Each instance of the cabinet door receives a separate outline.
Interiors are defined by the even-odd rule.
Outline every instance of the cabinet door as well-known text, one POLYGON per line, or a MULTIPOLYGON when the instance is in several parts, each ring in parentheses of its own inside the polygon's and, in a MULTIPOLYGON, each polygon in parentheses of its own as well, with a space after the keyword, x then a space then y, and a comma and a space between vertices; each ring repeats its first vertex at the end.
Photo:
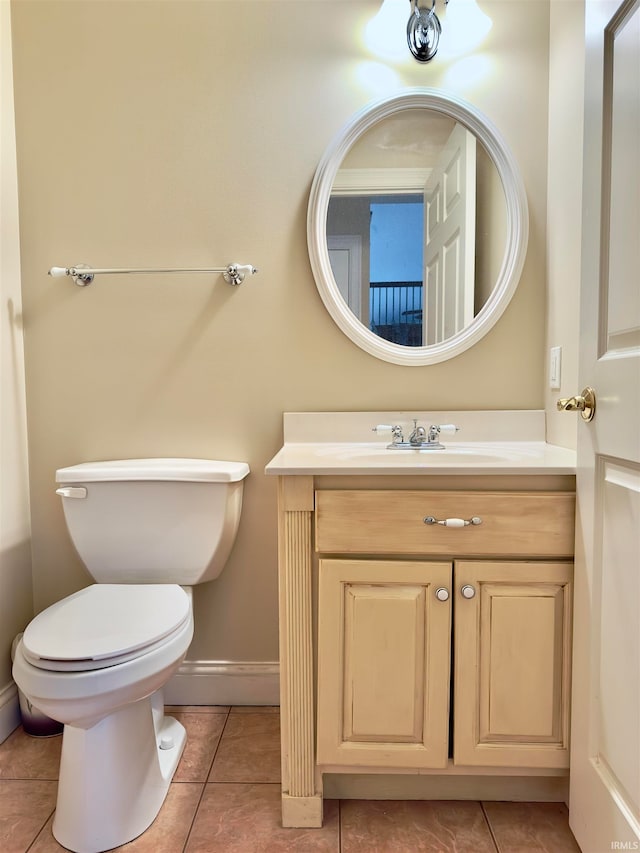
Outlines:
POLYGON ((451 563, 322 559, 319 572, 318 647, 318 729, 317 762, 324 765, 377 766, 391 768, 443 767, 447 765, 449 699, 451 598, 441 601, 435 594, 440 587, 450 593, 451 563))
POLYGON ((454 654, 455 662, 454 722, 454 763, 461 765, 509 766, 558 768, 568 766, 568 745, 571 637, 572 565, 564 563, 501 562, 463 562, 455 562, 455 604, 454 654), (473 588, 473 597, 465 598, 461 591, 463 587, 473 588))

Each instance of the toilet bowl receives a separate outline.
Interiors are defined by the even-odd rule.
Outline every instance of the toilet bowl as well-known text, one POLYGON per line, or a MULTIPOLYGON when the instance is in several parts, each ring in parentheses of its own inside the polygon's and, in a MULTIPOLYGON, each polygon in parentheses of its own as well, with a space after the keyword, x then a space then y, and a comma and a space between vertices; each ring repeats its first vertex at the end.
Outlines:
POLYGON ((63 599, 36 616, 26 628, 15 653, 13 675, 20 689, 41 711, 64 724, 57 804, 52 834, 64 847, 77 853, 98 853, 126 843, 141 834, 153 821, 162 805, 186 741, 184 726, 163 712, 162 688, 184 659, 193 635, 192 584, 216 577, 223 568, 238 528, 246 464, 202 460, 153 460, 84 464, 56 472, 71 538, 93 577, 100 581, 63 599), (145 583, 131 582, 139 576, 145 583))

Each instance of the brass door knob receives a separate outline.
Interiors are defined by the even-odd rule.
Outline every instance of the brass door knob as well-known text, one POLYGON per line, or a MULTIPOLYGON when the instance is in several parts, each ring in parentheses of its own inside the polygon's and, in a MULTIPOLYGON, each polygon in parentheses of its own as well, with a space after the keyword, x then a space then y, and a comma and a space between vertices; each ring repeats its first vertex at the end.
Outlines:
POLYGON ((595 415, 596 403, 595 391, 589 387, 583 389, 580 395, 568 398, 562 398, 557 401, 557 409, 560 411, 579 411, 582 418, 587 422, 591 421, 595 415))

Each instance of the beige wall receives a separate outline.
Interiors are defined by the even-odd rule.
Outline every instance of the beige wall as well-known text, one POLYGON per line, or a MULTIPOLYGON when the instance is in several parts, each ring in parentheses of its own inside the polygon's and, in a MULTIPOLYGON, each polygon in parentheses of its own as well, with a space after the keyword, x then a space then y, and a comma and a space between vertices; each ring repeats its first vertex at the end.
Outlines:
POLYGON ((264 2, 72 2, 15 0, 14 47, 32 505, 35 602, 38 610, 89 581, 67 538, 53 480, 56 467, 86 460, 144 455, 187 455, 247 460, 251 466, 239 539, 222 577, 196 591, 196 635, 190 658, 241 661, 277 658, 276 515, 275 483, 262 470, 281 443, 281 415, 284 410, 539 408, 544 404, 546 170, 548 95, 548 4, 542 0, 482 2, 495 25, 471 67, 445 58, 424 67, 410 60, 396 67, 396 86, 434 86, 466 98, 487 114, 502 131, 521 165, 530 203, 531 229, 528 256, 520 288, 505 315, 482 343, 450 362, 418 369, 386 364, 360 351, 339 331, 322 306, 311 274, 306 247, 306 209, 313 173, 327 143, 354 111, 386 92, 373 84, 374 58, 363 45, 361 31, 379 7, 377 0, 264 2), (51 265, 158 266, 223 264, 233 260, 255 264, 261 273, 237 289, 211 277, 108 277, 83 290, 45 275, 51 265))
MULTIPOLYGON (((13 638, 31 617, 33 610, 30 544, 24 365, 18 231, 18 215, 11 54, 10 6, 0 2, 0 100, 1 200, 2 218, 0 238, 0 538, 0 719, 3 711, 3 692, 11 683, 10 649, 13 638)), ((0 740, 4 728, 0 723, 0 740)))
POLYGON ((547 346, 545 362, 545 404, 547 412, 547 441, 575 449, 579 419, 575 414, 557 412, 556 399, 579 393, 578 360, 581 235, 583 102, 584 74, 584 0, 552 0, 550 20, 549 151, 547 241, 547 346), (549 347, 562 346, 562 378, 560 391, 551 391, 548 381, 549 347))

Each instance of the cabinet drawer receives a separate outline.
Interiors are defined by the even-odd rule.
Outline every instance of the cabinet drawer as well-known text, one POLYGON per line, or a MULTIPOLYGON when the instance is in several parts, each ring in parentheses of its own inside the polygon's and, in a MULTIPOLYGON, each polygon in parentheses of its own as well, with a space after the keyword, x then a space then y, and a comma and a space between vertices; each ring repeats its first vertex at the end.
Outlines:
POLYGON ((537 556, 572 557, 574 548, 574 526, 575 494, 567 492, 481 492, 358 490, 318 490, 316 494, 315 533, 316 551, 326 553, 355 554, 416 554, 470 556, 537 556), (425 525, 424 520, 428 515, 438 519, 479 517, 482 523, 461 527, 447 527, 437 524, 425 525))

